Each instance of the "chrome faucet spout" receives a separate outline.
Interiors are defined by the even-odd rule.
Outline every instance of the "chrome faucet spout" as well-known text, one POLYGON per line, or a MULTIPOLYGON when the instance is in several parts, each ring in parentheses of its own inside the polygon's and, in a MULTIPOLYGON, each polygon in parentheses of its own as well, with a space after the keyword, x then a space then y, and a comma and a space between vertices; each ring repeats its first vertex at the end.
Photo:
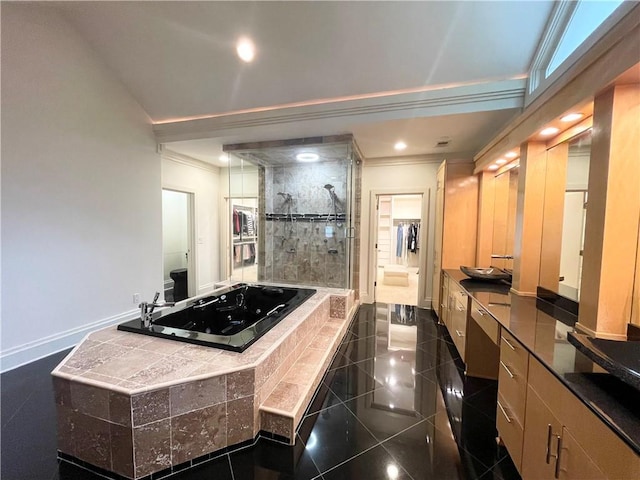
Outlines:
POLYGON ((153 325, 152 316, 153 312, 155 308, 170 307, 175 305, 175 302, 165 302, 157 303, 159 296, 159 292, 156 292, 153 300, 151 303, 147 302, 142 302, 138 305, 141 311, 141 320, 145 328, 149 328, 153 325))

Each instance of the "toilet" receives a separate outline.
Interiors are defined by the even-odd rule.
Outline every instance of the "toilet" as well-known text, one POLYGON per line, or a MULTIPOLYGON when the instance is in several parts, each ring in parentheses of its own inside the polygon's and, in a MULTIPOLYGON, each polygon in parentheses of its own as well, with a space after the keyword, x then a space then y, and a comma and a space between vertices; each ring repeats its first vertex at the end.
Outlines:
POLYGON ((188 291, 187 268, 181 268, 170 271, 170 278, 174 281, 173 294, 173 301, 175 302, 186 299, 188 296, 188 291))

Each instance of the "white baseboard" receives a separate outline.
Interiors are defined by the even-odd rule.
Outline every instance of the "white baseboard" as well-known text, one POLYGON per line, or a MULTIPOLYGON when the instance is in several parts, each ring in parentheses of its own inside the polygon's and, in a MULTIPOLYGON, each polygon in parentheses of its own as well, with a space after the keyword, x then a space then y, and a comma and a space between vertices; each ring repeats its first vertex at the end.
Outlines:
POLYGON ((0 352, 0 372, 8 371, 69 348, 76 345, 91 332, 116 324, 137 318, 140 314, 138 308, 130 311, 97 321, 90 324, 75 328, 4 350, 0 352))

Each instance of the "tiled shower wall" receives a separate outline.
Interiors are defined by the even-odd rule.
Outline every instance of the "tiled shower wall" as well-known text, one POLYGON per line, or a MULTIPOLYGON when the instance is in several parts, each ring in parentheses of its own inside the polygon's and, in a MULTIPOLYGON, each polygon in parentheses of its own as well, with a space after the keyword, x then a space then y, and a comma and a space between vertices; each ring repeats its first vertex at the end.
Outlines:
POLYGON ((259 252, 258 280, 344 288, 348 286, 348 249, 347 226, 344 220, 327 219, 328 214, 334 214, 330 193, 323 187, 328 183, 335 187, 338 214, 348 214, 348 171, 350 164, 349 160, 307 164, 266 167, 262 172, 265 214, 279 215, 280 219, 267 220, 267 216, 260 212, 264 233, 263 251, 259 252), (301 214, 321 216, 312 220, 300 218, 301 214), (290 194, 293 200, 287 204, 284 197, 277 193, 290 194))

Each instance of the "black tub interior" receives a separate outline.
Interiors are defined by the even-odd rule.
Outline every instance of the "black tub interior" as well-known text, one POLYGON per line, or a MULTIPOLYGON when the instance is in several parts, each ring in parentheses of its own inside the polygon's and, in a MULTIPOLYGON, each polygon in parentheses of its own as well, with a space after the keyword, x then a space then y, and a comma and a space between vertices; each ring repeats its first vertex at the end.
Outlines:
POLYGON ((221 348, 240 352, 245 349, 313 294, 317 290, 296 288, 239 284, 207 297, 200 299, 181 310, 159 315, 150 328, 145 328, 139 318, 119 325, 120 330, 221 348))

